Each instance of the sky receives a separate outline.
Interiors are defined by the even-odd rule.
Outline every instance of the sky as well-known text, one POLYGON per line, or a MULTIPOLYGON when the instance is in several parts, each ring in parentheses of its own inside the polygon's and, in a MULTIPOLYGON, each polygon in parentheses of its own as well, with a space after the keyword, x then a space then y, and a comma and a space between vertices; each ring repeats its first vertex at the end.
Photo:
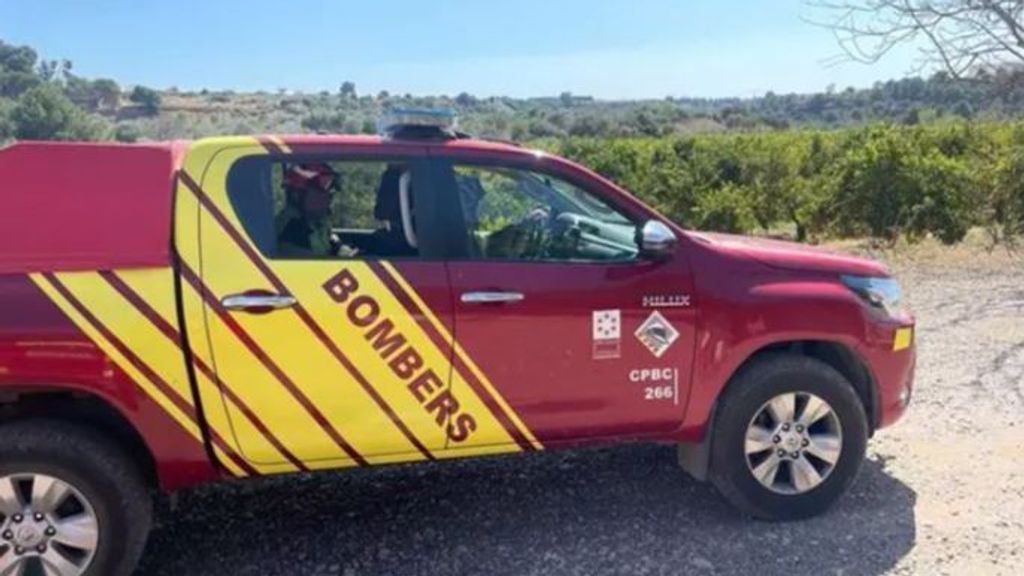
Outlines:
POLYGON ((359 93, 446 94, 505 95, 519 97, 558 95, 564 91, 606 99, 755 96, 771 91, 778 93, 823 91, 828 85, 866 87, 877 81, 904 77, 915 72, 913 47, 907 47, 871 66, 852 62, 828 66, 825 61, 841 52, 831 32, 805 20, 819 16, 799 0, 178 0, 171 2, 152 0, 0 0, 0 40, 33 46, 45 58, 72 60, 75 72, 86 77, 110 77, 124 85, 141 84, 161 88, 258 90, 335 91, 345 79, 355 82, 359 93))

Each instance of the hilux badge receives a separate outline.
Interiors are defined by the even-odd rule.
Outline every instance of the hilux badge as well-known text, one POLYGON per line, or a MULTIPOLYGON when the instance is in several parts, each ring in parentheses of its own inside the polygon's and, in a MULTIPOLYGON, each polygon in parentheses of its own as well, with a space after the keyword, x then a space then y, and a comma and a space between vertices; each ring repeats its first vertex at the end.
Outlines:
POLYGON ((642 306, 645 308, 690 307, 691 303, 689 294, 666 294, 664 295, 645 295, 642 299, 642 306))
POLYGON ((655 357, 660 358, 679 337, 679 332, 664 318, 660 312, 654 311, 640 326, 634 334, 652 353, 655 357))

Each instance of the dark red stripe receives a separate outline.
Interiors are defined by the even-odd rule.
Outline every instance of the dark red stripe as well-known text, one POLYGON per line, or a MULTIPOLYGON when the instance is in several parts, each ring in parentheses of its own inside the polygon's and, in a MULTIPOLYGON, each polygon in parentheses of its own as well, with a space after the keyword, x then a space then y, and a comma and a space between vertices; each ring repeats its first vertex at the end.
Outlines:
MULTIPOLYGON (((433 456, 397 415, 384 399, 316 322, 301 303, 297 303, 292 309, 320 341, 357 381, 366 392, 417 450, 427 459, 434 460, 433 456)), ((226 217, 201 189, 188 174, 182 171, 181 176, 184 183, 197 198, 202 206, 210 213, 228 235, 280 294, 290 294, 287 288, 249 244, 231 224, 226 217)))
POLYGON ((217 299, 201 281, 194 271, 187 264, 181 262, 181 275, 201 296, 206 303, 218 316, 221 320, 249 350, 293 396, 328 435, 351 459, 360 465, 368 465, 367 461, 349 444, 315 405, 252 338, 244 329, 223 307, 217 299))
MULTIPOLYGON (((197 356, 193 355, 193 363, 206 377, 215 383, 225 395, 281 454, 300 470, 305 471, 309 470, 269 429, 244 401, 218 377, 202 359, 197 356)), ((99 273, 111 286, 125 298, 162 333, 168 338, 184 353, 179 332, 153 309, 147 302, 113 272, 106 271, 99 273)))
MULTIPOLYGON (((138 370, 148 379, 156 385, 161 391, 178 408, 187 415, 192 422, 200 426, 194 407, 189 403, 115 335, 109 328, 102 323, 51 273, 44 273, 44 277, 72 306, 87 321, 107 340, 138 370)), ((259 473, 247 463, 240 459, 237 454, 221 437, 211 430, 211 438, 218 447, 242 469, 252 476, 259 473)))
POLYGON ((210 437, 216 447, 220 449, 237 467, 241 469, 250 476, 258 476, 261 474, 244 459, 218 434, 210 429, 210 437))
POLYGON ((450 356, 453 351, 451 342, 444 337, 440 333, 415 302, 379 261, 367 260, 367 264, 378 277, 427 334, 433 343, 444 353, 450 356))
MULTIPOLYGON (((510 417, 463 361, 460 356, 452 351, 450 357, 454 368, 471 387, 519 446, 525 451, 536 451, 535 447, 515 424, 510 417)), ((417 321, 435 343, 443 350, 451 350, 451 344, 438 332, 436 328, 427 318, 425 313, 407 293, 388 270, 378 262, 370 261, 369 266, 391 292, 417 321)))

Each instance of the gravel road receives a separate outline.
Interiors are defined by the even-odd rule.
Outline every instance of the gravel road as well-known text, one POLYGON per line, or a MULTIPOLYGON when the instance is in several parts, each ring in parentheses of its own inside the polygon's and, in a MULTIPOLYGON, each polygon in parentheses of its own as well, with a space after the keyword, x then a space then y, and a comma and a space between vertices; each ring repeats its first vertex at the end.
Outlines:
POLYGON ((916 258, 894 257, 892 264, 919 319, 919 357, 916 394, 907 418, 872 439, 868 460, 850 493, 827 515, 800 523, 772 524, 739 518, 708 486, 694 482, 675 466, 673 448, 642 445, 541 455, 529 458, 509 457, 273 479, 209 487, 183 493, 176 513, 163 512, 147 549, 142 575, 397 574, 461 575, 582 574, 1024 574, 1024 261, 1018 255, 950 252, 916 258))

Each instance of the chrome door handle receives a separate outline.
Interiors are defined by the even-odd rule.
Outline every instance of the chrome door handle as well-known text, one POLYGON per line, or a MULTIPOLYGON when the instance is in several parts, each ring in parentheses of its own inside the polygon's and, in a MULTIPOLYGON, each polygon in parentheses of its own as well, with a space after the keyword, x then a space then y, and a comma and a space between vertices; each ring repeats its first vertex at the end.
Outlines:
POLYGON ((220 302, 225 309, 233 311, 264 312, 292 307, 297 303, 297 299, 290 295, 265 294, 235 294, 224 297, 220 302))
POLYGON ((491 291, 480 291, 478 292, 466 292, 461 295, 461 300, 463 303, 474 304, 500 303, 509 303, 522 301, 525 297, 523 293, 515 292, 491 291))

